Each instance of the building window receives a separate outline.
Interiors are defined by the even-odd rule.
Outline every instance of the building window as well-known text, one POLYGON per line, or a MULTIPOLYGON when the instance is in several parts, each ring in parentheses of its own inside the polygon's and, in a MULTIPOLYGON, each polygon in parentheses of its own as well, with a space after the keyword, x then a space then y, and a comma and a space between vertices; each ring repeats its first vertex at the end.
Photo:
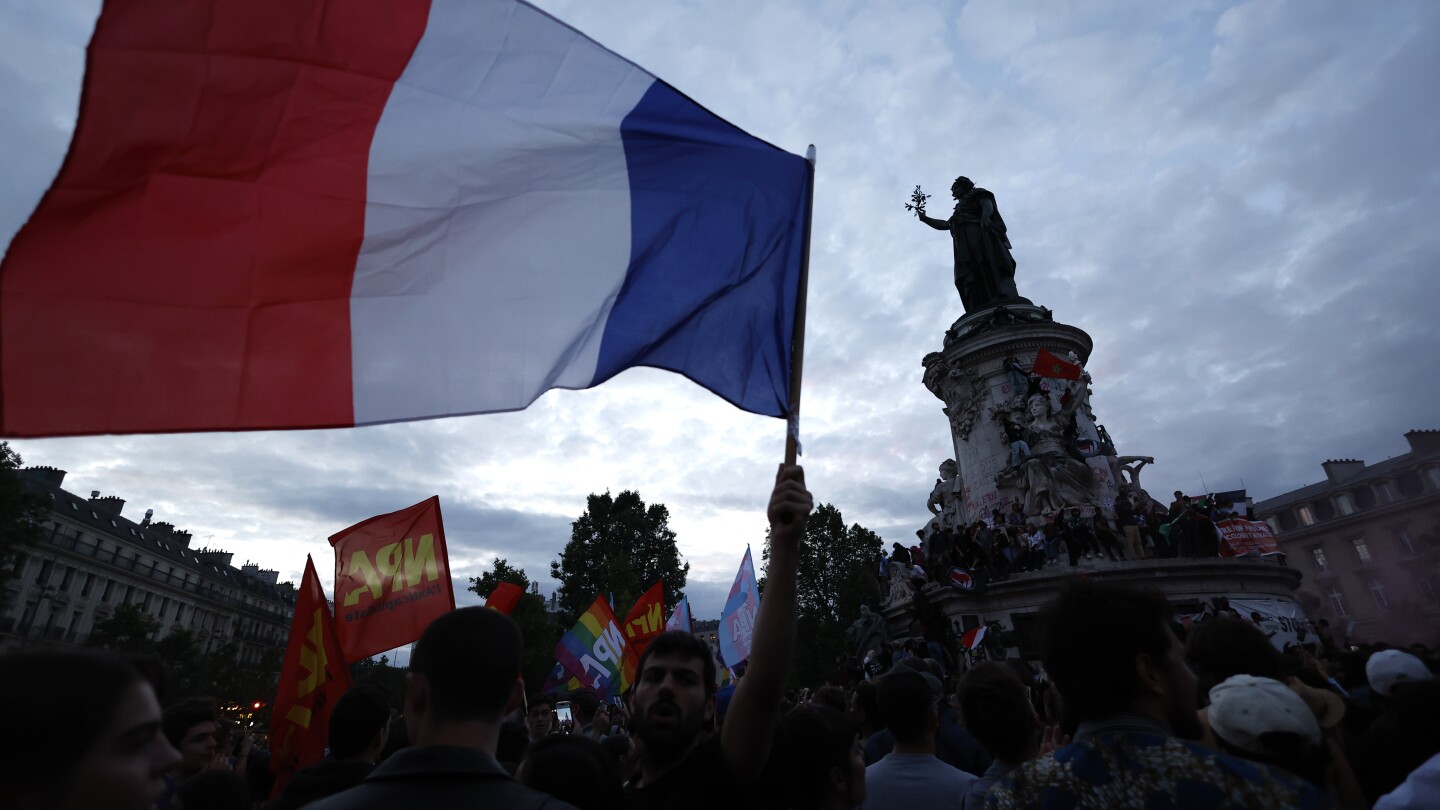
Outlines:
POLYGON ((36 577, 36 583, 42 587, 48 585, 53 566, 53 560, 43 560, 36 577))
POLYGON ((1350 493, 1339 493, 1335 499, 1335 505, 1341 515, 1348 515, 1352 514, 1356 511, 1354 499, 1350 493))
POLYGON ((72 566, 65 566, 62 577, 62 580, 59 586, 59 590, 63 592, 68 592, 70 586, 72 581, 75 570, 72 566))
POLYGON ((1366 542, 1363 538, 1354 538, 1351 542, 1357 557, 1361 563, 1369 563, 1373 561, 1366 542))
POLYGON ((1398 528, 1393 531, 1400 547, 1403 552, 1408 555, 1413 555, 1417 553, 1415 547, 1413 539, 1405 528, 1398 528))
POLYGON ((1328 571, 1328 562, 1323 548, 1318 546, 1310 549, 1318 573, 1324 573, 1328 571))
POLYGON ((105 586, 102 593, 101 598, 102 601, 108 603, 112 594, 115 583, 115 580, 106 580, 105 586))
POLYGON ((87 573, 82 587, 81 594, 82 597, 87 597, 91 594, 95 578, 94 573, 87 573))
POLYGON ((1349 612, 1348 605, 1345 598, 1344 592, 1338 584, 1331 584, 1327 589, 1327 595, 1332 609, 1337 616, 1348 616, 1349 612))
POLYGON ((1367 583, 1373 600, 1377 608, 1384 609, 1389 608, 1385 587, 1383 581, 1378 578, 1372 578, 1367 583))
POLYGON ((1440 587, 1433 576, 1422 574, 1418 579, 1419 588, 1422 595, 1428 603, 1433 603, 1440 602, 1440 587))
POLYGON ((1269 526, 1274 534, 1279 535, 1281 531, 1280 522, 1274 515, 1265 517, 1265 521, 1269 526))
POLYGON ((1316 521, 1315 513, 1313 507, 1308 505, 1302 505, 1296 508, 1296 512, 1297 518, 1302 526, 1307 526, 1314 525, 1316 521))
POLYGON ((146 593, 141 604, 142 611, 148 613, 152 602, 153 594, 149 593, 146 593))
POLYGON ((1440 489, 1440 467, 1431 467, 1426 469, 1425 474, 1433 489, 1440 489))
POLYGON ((1389 480, 1383 480, 1374 484, 1373 487, 1380 503, 1386 504, 1395 502, 1398 498, 1394 483, 1389 480))

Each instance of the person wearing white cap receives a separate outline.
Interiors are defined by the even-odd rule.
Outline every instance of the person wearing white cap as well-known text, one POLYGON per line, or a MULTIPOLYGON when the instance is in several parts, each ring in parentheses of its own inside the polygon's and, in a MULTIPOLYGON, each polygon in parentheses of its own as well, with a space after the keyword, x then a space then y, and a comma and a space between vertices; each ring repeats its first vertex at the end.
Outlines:
POLYGON ((1405 684, 1431 680, 1434 676, 1420 659, 1409 653, 1394 649, 1378 652, 1371 656, 1366 664, 1365 670, 1372 692, 1388 699, 1393 697, 1392 692, 1396 687, 1405 684))
POLYGON ((1322 730, 1313 712, 1301 697, 1287 685, 1277 680, 1247 675, 1235 675, 1210 689, 1207 720, 1221 749, 1230 754, 1280 767, 1319 786, 1324 786, 1326 760, 1321 748, 1322 730))

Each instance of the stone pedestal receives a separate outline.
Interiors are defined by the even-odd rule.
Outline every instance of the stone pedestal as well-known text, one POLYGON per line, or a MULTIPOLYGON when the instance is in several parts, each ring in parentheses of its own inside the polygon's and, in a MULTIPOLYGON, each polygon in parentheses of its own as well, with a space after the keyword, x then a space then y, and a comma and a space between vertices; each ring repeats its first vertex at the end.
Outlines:
POLYGON ((1088 372, 1076 381, 1028 375, 1040 349, 1061 358, 1086 362, 1092 348, 1091 338, 1081 329, 1052 320, 1050 311, 1038 306, 1008 306, 967 314, 946 333, 943 349, 924 357, 924 385, 941 400, 951 431, 958 474, 949 486, 955 495, 954 519, 967 525, 990 516, 994 508, 1008 513, 1017 502, 1031 523, 1043 521, 1061 507, 1080 506, 1086 514, 1110 514, 1121 483, 1113 442, 1097 427, 1089 402, 1090 382, 1088 372), (1018 374, 1006 368, 1006 358, 1013 358, 1024 372, 1018 374))

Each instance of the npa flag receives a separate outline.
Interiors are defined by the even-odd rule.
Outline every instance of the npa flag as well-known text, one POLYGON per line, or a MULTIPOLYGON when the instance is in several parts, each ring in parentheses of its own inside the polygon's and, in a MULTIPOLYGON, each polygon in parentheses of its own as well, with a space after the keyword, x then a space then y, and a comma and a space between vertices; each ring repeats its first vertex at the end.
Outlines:
POLYGON ((493 590, 486 599, 485 606, 506 615, 511 615, 524 593, 524 589, 519 585, 508 582, 500 582, 493 590))
POLYGON ((733 669, 749 657, 755 618, 759 604, 759 593, 750 549, 747 544, 746 552, 721 614, 718 636, 719 650, 726 665, 733 669))
POLYGON ((647 592, 638 599, 626 617, 624 629, 629 644, 637 661, 650 641, 664 630, 664 581, 657 580, 647 592))
POLYGON ((1031 372, 1039 376, 1058 379, 1077 380, 1081 378, 1081 367, 1046 350, 1039 349, 1031 372))
POLYGON ((565 634, 555 648, 556 660, 574 677, 593 689, 604 699, 622 695, 632 683, 638 662, 627 642, 605 597, 601 594, 579 619, 573 628, 565 634))
POLYGON ((639 67, 529 4, 515 0, 109 0, 91 38, 77 126, 64 165, 0 266, 0 435, 19 436, 336 427, 523 409, 547 390, 590 388, 633 366, 678 372, 748 412, 784 417, 790 406, 791 349, 813 180, 812 165, 733 126, 639 67))
POLYGON ((693 622, 687 597, 682 597, 665 625, 665 630, 682 630, 689 633, 693 633, 693 622))
POLYGON ((347 664, 417 640, 431 621, 455 608, 438 495, 418 504, 361 522, 328 538, 336 553, 335 572, 336 629, 347 664))
POLYGON ((961 643, 964 648, 972 651, 978 648, 983 642, 988 633, 988 628, 982 625, 971 629, 962 634, 961 643))
POLYGON ((272 705, 270 768, 276 779, 270 798, 278 797, 295 772, 319 763, 324 757, 327 744, 329 714, 335 703, 351 686, 351 676, 338 643, 332 617, 312 560, 308 558, 297 601, 276 695, 272 705))

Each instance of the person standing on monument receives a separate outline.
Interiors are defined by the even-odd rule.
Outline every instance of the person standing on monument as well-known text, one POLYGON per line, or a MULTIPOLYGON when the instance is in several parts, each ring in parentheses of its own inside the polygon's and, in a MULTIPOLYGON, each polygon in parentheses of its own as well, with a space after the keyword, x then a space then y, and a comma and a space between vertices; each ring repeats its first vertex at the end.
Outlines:
POLYGON ((1030 304, 1028 300, 1019 296, 1014 280, 1016 264, 1010 252, 1011 248, 1005 223, 999 212, 994 195, 963 176, 956 179, 951 188, 952 195, 957 202, 954 212, 948 220, 930 218, 917 211, 920 221, 934 229, 950 231, 954 253, 954 281, 965 311, 972 313, 996 304, 1007 303, 1030 304))

